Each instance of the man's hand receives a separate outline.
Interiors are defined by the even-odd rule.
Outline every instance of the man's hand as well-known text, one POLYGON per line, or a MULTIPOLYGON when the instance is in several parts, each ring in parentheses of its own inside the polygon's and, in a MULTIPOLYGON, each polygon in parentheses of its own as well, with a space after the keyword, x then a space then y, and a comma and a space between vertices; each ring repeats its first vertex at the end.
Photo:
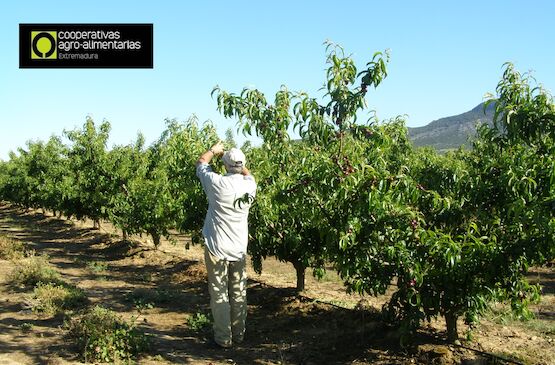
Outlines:
POLYGON ((210 163, 211 159, 215 156, 222 155, 224 152, 224 147, 222 141, 217 142, 219 143, 214 144, 211 148, 201 155, 197 161, 197 165, 204 163, 206 164, 210 163))
POLYGON ((224 146, 222 141, 220 141, 218 142, 209 149, 215 154, 213 155, 223 155, 224 151, 224 146))
POLYGON ((245 176, 249 176, 250 175, 250 171, 245 167, 243 167, 241 174, 245 176))

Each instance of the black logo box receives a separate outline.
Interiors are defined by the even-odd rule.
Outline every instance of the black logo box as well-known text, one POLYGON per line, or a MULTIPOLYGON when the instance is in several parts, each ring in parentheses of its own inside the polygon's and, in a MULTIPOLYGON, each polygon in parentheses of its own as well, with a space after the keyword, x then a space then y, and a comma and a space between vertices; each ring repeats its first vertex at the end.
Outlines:
MULTIPOLYGON (((49 23, 45 24, 19 24, 19 68, 153 68, 153 24, 56 24, 49 23), (74 58, 54 59, 31 59, 31 35, 32 31, 54 31, 58 32, 87 31, 119 31, 121 41, 141 41, 141 48, 137 50, 83 50, 63 51, 58 48, 58 53, 67 54, 82 54, 87 53, 98 54, 98 59, 91 58, 87 59, 74 58)), ((100 41, 109 41, 108 38, 100 41)))

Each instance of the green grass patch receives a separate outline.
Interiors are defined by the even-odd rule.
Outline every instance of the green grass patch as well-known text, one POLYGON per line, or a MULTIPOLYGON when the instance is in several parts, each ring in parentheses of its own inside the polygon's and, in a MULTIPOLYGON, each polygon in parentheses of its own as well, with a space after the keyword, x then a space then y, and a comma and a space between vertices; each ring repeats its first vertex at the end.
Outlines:
POLYGON ((136 326, 135 321, 125 321, 116 313, 100 306, 95 306, 81 316, 71 319, 67 324, 69 338, 74 341, 80 350, 80 352, 86 362, 101 362, 116 363, 125 361, 129 363, 140 353, 147 351, 150 346, 150 338, 136 326))
POLYGON ((317 269, 313 270, 312 274, 316 279, 319 282, 327 282, 343 284, 341 279, 337 273, 331 270, 315 270, 317 269))
POLYGON ((552 320, 537 318, 523 319, 513 313, 507 305, 497 305, 495 308, 491 309, 486 313, 485 317, 493 322, 501 325, 516 326, 533 331, 541 335, 551 336, 555 336, 555 324, 552 320))

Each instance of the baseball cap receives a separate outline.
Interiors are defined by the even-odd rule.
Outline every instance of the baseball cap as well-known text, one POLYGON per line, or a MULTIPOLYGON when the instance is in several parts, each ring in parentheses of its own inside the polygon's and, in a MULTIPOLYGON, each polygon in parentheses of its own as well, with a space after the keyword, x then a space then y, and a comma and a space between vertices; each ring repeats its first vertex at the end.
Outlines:
POLYGON ((231 149, 225 152, 223 156, 223 160, 226 165, 231 166, 240 167, 244 166, 245 163, 246 165, 246 158, 244 154, 240 149, 236 148, 231 148, 231 149))

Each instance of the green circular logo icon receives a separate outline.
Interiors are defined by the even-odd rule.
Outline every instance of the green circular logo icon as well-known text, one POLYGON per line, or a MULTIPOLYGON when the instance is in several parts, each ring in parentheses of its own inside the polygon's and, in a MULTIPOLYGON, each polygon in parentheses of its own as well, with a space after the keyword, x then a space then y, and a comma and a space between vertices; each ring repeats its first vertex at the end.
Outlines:
POLYGON ((53 31, 31 31, 31 59, 57 59, 57 32, 53 31))

